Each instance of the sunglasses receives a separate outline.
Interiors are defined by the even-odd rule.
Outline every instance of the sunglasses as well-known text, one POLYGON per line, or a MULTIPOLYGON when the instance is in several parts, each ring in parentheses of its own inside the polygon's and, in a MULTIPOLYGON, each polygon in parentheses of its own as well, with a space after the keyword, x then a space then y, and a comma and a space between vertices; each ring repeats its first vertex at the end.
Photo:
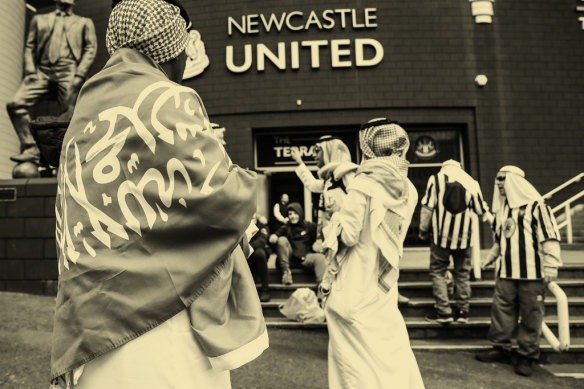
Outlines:
POLYGON ((496 179, 496 181, 501 182, 503 182, 504 181, 506 177, 504 176, 497 176, 496 179))

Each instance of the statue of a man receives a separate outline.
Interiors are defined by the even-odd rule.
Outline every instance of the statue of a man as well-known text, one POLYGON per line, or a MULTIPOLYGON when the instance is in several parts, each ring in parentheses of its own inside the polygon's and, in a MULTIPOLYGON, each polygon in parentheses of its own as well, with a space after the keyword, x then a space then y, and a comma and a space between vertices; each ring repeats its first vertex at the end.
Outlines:
POLYGON ((7 111, 21 143, 21 153, 10 158, 16 162, 39 162, 39 150, 31 134, 29 126, 31 120, 29 112, 29 108, 35 105, 41 97, 56 88, 57 98, 62 113, 67 111, 74 105, 78 92, 95 57, 97 46, 97 41, 94 24, 91 19, 72 14, 75 0, 56 0, 56 10, 46 14, 35 15, 31 21, 24 54, 24 67, 25 77, 16 93, 7 104, 7 111))

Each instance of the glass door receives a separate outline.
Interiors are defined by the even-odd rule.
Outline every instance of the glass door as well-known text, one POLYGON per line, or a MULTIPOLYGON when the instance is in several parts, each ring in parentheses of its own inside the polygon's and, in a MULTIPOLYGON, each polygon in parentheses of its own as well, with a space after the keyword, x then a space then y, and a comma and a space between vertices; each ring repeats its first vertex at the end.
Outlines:
POLYGON ((431 176, 439 171, 443 162, 450 159, 458 161, 464 166, 463 142, 462 141, 464 126, 458 125, 442 125, 438 126, 426 125, 403 125, 408 133, 410 141, 410 147, 407 154, 407 160, 411 162, 408 174, 410 179, 416 188, 419 196, 418 201, 411 224, 406 237, 405 246, 427 246, 427 244, 417 238, 420 214, 420 202, 425 193, 427 181, 431 176))

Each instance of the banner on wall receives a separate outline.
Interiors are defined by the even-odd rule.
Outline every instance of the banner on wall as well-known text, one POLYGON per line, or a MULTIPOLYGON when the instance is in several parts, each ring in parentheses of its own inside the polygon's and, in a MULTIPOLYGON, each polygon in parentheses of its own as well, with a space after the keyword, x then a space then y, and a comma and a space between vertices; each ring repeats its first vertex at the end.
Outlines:
POLYGON ((281 169, 292 168, 297 165, 291 156, 291 150, 296 147, 299 150, 303 160, 307 166, 316 166, 316 162, 314 158, 314 145, 322 135, 332 135, 337 137, 347 145, 351 153, 352 160, 357 161, 359 156, 358 151, 358 129, 327 131, 329 130, 316 129, 314 130, 300 131, 296 130, 288 131, 276 130, 268 130, 256 133, 254 136, 254 156, 256 169, 281 169))

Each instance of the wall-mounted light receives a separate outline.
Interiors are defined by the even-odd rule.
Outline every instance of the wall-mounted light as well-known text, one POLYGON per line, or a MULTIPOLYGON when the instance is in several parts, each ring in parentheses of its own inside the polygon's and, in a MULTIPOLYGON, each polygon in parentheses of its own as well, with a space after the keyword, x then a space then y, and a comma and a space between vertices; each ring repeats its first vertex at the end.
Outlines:
MULTIPOLYGON (((579 5, 581 6, 576 6, 576 12, 583 13, 584 11, 584 5, 579 5)), ((583 31, 584 29, 584 16, 582 16, 577 19, 581 22, 581 27, 583 31)), ((580 0, 583 1, 584 3, 584 0, 580 0)))
POLYGON ((472 14, 475 18, 475 23, 480 24, 488 24, 492 23, 492 16, 494 15, 494 11, 493 4, 495 0, 468 0, 471 4, 471 8, 472 14))
POLYGON ((297 106, 301 106, 302 104, 302 100, 301 99, 297 99, 296 102, 297 106))
POLYGON ((480 74, 475 77, 475 84, 480 87, 484 87, 487 84, 488 80, 487 76, 483 74, 480 74))

